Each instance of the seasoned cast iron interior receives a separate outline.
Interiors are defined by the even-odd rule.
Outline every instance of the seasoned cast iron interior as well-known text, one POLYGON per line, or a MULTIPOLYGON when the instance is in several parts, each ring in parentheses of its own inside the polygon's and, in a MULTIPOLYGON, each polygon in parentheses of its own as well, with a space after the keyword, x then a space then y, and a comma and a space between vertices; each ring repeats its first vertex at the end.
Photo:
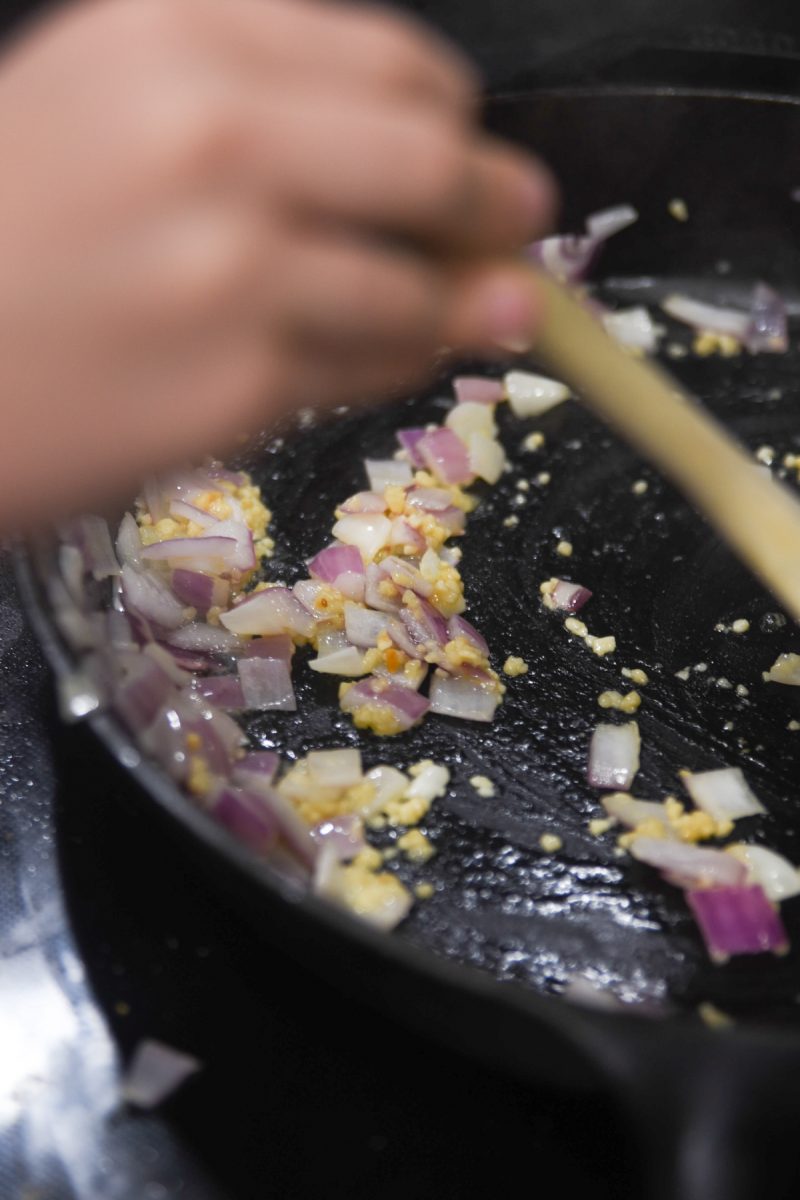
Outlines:
MULTIPOLYGON (((429 880, 437 889, 393 935, 545 993, 557 992, 575 972, 655 1011, 691 1008, 708 999, 734 1016, 797 1020, 800 899, 782 906, 794 948, 786 958, 740 958, 723 967, 710 965, 680 891, 660 882, 655 872, 615 853, 615 832, 591 837, 586 823, 603 814, 597 792, 585 783, 587 747, 593 725, 611 717, 596 705, 601 690, 630 688, 619 668, 643 667, 650 677, 638 717, 644 749, 634 794, 653 799, 680 792, 678 769, 741 766, 769 814, 736 824, 739 838, 755 838, 800 863, 797 793, 799 736, 786 727, 800 712, 800 695, 792 688, 762 684, 761 674, 780 652, 800 649, 800 636, 772 598, 744 571, 680 497, 573 401, 534 421, 520 422, 504 410, 498 419, 513 468, 482 500, 462 541, 468 616, 487 637, 497 667, 512 653, 528 661, 529 674, 509 681, 506 700, 490 726, 433 717, 405 736, 387 740, 357 731, 336 707, 337 682, 306 669, 307 650, 296 655, 297 714, 254 714, 245 722, 254 742, 291 758, 314 748, 357 745, 368 763, 410 764, 427 756, 451 767, 452 785, 423 825, 438 854, 422 867, 396 859, 393 867, 410 884, 429 880), (595 593, 582 615, 593 633, 616 635, 617 654, 598 659, 539 604, 539 583, 555 573, 578 580, 595 593), (716 633, 714 626, 742 616, 751 622, 745 636, 716 633), (483 800, 468 781, 476 773, 492 779, 497 795, 483 800), (547 855, 538 844, 543 832, 559 834, 564 849, 547 855), (545 433, 545 447, 532 453, 521 446, 533 428, 545 433), (569 560, 555 553, 560 537, 574 543, 569 560), (632 493, 636 480, 647 480, 646 494, 632 493), (674 673, 697 663, 686 682, 674 673)), ((613 240, 595 271, 603 300, 653 303, 668 290, 744 302, 755 279, 766 278, 796 304, 800 218, 788 149, 800 145, 800 110, 794 104, 744 98, 644 93, 619 95, 573 92, 499 99, 489 113, 493 126, 540 151, 560 176, 566 201, 562 227, 576 230, 587 211, 626 201, 640 209, 640 223, 613 240), (679 224, 666 210, 673 196, 686 200, 690 220, 679 224)), ((277 550, 268 577, 292 582, 303 573, 303 562, 326 542, 336 502, 366 485, 361 460, 393 453, 395 428, 441 420, 451 401, 447 375, 427 393, 377 411, 348 413, 262 446, 244 459, 272 509, 277 550)), ((798 348, 795 335, 788 355, 665 359, 672 372, 753 449, 769 443, 779 454, 800 451, 798 348)), ((690 345, 690 333, 666 321, 669 342, 690 345)))

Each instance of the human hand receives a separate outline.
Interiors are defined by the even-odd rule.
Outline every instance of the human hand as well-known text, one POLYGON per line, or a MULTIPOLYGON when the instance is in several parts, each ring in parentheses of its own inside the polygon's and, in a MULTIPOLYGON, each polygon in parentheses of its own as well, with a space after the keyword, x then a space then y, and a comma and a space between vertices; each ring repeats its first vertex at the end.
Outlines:
POLYGON ((226 444, 297 403, 334 404, 384 392, 393 382, 423 375, 442 343, 483 351, 531 330, 536 300, 504 259, 549 222, 554 190, 545 171, 477 130, 473 118, 475 82, 456 54, 399 18, 380 11, 291 0, 95 0, 66 9, 28 32, 0 59, 0 144, 5 148, 0 203, 0 390, 5 417, 3 521, 7 526, 54 516, 64 504, 78 505, 133 487, 145 472, 226 444))

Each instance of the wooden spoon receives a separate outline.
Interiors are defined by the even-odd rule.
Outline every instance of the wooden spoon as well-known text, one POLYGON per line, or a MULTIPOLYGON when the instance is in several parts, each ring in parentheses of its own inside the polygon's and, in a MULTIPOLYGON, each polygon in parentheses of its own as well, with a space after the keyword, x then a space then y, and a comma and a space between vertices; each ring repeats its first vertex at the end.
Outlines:
POLYGON ((537 272, 537 287, 545 299, 544 318, 536 340, 536 357, 556 377, 571 385, 582 401, 646 457, 689 498, 733 550, 796 619, 800 622, 800 503, 770 473, 660 367, 625 352, 569 290, 537 272))

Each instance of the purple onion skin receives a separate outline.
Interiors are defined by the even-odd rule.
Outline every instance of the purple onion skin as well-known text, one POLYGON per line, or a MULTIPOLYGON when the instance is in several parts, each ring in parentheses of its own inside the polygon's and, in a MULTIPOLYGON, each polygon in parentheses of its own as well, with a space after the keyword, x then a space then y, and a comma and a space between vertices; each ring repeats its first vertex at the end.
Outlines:
POLYGON ((711 958, 717 961, 725 961, 729 956, 767 952, 782 953, 788 949, 789 939, 780 916, 759 885, 697 889, 686 891, 686 898, 696 919, 711 958))
POLYGON ((226 828, 240 841, 259 852, 264 852, 277 842, 279 835, 278 823, 259 798, 243 790, 225 787, 220 792, 211 809, 213 817, 226 828))

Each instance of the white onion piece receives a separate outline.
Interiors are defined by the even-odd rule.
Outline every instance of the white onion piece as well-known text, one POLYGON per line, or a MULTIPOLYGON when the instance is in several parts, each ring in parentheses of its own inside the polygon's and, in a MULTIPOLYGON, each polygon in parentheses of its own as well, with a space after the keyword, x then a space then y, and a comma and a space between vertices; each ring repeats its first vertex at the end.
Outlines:
POLYGON ((699 773, 687 773, 682 776, 683 784, 697 807, 708 813, 716 821, 735 820, 767 811, 749 787, 740 768, 723 768, 699 773))
POLYGON ((483 686, 477 681, 466 676, 447 675, 436 672, 431 682, 429 695, 431 706, 429 711, 442 715, 473 721, 491 722, 500 699, 497 692, 483 686))
POLYGON ((800 871, 783 856, 762 846, 745 843, 739 843, 726 847, 726 851, 744 865, 747 871, 747 884, 759 884, 769 900, 778 903, 793 896, 800 894, 800 871))
POLYGON ((362 601, 364 597, 366 582, 365 575, 352 572, 344 572, 337 577, 334 584, 336 589, 349 599, 358 602, 362 601))
POLYGON ((639 215, 636 209, 629 205, 618 205, 594 212, 586 218, 585 225, 587 235, 599 241, 604 241, 637 221, 639 215))
POLYGON ((468 436, 468 456, 470 467, 473 473, 491 485, 496 483, 503 471, 506 461, 504 449, 499 442, 481 432, 474 432, 468 436))
POLYGON ((629 828, 634 828, 646 821, 655 819, 663 822, 666 832, 670 833, 666 812, 666 806, 662 803, 637 799, 626 793, 618 792, 602 798, 602 804, 608 815, 613 817, 629 828))
POLYGON ((290 633, 303 637, 312 637, 315 625, 314 619, 296 596, 289 589, 282 587, 272 587, 256 593, 246 599, 227 612, 220 614, 220 621, 228 629, 238 634, 267 635, 290 633))
POLYGON ((381 635, 388 630, 391 616, 380 612, 374 612, 357 604, 349 602, 344 605, 345 629, 346 637, 352 645, 366 649, 376 646, 381 635))
POLYGON ((647 353, 653 353, 658 349, 659 333, 648 310, 641 305, 604 314, 602 318, 603 324, 609 335, 626 347, 641 350, 647 353))
POLYGON ((348 640, 344 631, 333 628, 327 628, 320 626, 317 633, 317 649, 318 657, 322 658, 351 648, 351 644, 348 640))
POLYGON ((371 491, 375 493, 382 493, 387 486, 394 485, 405 486, 413 483, 413 472, 409 462, 395 459, 379 460, 366 459, 364 463, 371 491))
POLYGON ((503 378, 504 390, 512 410, 517 417, 522 418, 537 416, 570 397, 570 389, 564 384, 546 377, 523 371, 510 371, 503 378))
POLYGON ((411 799, 418 798, 428 802, 444 795, 450 780, 450 773, 447 767, 432 763, 423 768, 412 780, 406 791, 407 798, 411 799))
POLYGON ((217 522, 213 528, 213 536, 220 537, 232 538, 236 541, 237 549, 231 561, 236 568, 243 571, 251 570, 256 567, 257 563, 252 533, 244 519, 234 518, 217 522))
POLYGON ((374 787, 374 797, 360 810, 365 816, 381 810, 385 806, 405 797, 409 781, 404 773, 393 767, 386 765, 380 765, 369 770, 366 774, 366 778, 374 787))
POLYGON ((800 686, 800 655, 792 653, 780 654, 764 677, 767 681, 792 686, 800 686))
POLYGON ((328 674, 351 678, 360 677, 368 673, 363 650, 352 645, 346 648, 309 660, 308 664, 310 668, 320 674, 328 674))
POLYGON ((128 564, 139 569, 141 565, 141 559, 142 543, 138 524, 131 513, 126 513, 122 519, 118 531, 116 541, 116 550, 118 558, 123 565, 128 564))
POLYGON ((188 520, 205 530, 209 530, 220 523, 220 519, 185 501, 178 499, 174 499, 170 502, 169 509, 170 515, 188 520))
POLYGON ((344 544, 357 546, 365 562, 370 563, 379 551, 390 543, 392 522, 384 516, 376 514, 355 514, 341 517, 333 527, 333 536, 344 544))
POLYGON ((705 303, 680 294, 672 294, 661 302, 662 309, 675 319, 685 323, 695 329, 732 337, 743 342, 747 337, 750 327, 751 319, 749 314, 741 311, 705 303))
POLYGON ((157 1040, 146 1039, 138 1043, 121 1084, 121 1093, 124 1100, 137 1107, 148 1109, 157 1106, 173 1092, 189 1077, 201 1069, 203 1065, 199 1060, 157 1040))
POLYGON ((451 429, 467 444, 472 433, 481 433, 490 438, 496 436, 497 428, 493 415, 493 408, 481 403, 465 402, 457 405, 449 411, 444 423, 451 429))
POLYGON ((312 781, 321 785, 345 789, 359 783, 364 776, 360 751, 355 748, 343 748, 333 750, 309 752, 306 758, 309 775, 312 781))
POLYGON ((634 840, 630 848, 631 855, 638 860, 661 870, 668 881, 683 888, 741 886, 746 874, 744 866, 729 854, 719 850, 700 848, 695 845, 668 839, 642 837, 634 840))
POLYGON ((631 785, 639 766, 639 754, 641 742, 638 726, 635 720, 621 725, 601 724, 595 728, 590 744, 588 772, 588 782, 593 786, 618 791, 627 790, 631 785))

